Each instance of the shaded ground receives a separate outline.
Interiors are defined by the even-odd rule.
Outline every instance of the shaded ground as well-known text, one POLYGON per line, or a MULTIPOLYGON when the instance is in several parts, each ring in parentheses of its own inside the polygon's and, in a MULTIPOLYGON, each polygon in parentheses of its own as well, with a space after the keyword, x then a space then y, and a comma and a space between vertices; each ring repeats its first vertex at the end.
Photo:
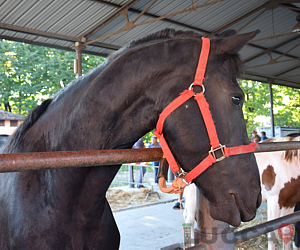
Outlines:
MULTIPOLYGON (((152 191, 151 188, 139 189, 117 188, 109 189, 107 198, 114 212, 114 215, 122 237, 120 249, 126 250, 129 249, 146 249, 159 249, 177 243, 182 242, 182 234, 181 225, 183 221, 181 217, 180 210, 173 210, 172 208, 179 196, 175 195, 163 194, 159 191, 157 186, 153 186, 154 190, 159 192, 161 199, 158 199, 157 194, 151 194, 146 202, 145 198, 148 192, 152 191)), ((258 237, 236 245, 235 249, 243 250, 246 249, 267 249, 267 235, 265 234, 258 237)), ((256 219, 250 222, 242 223, 238 230, 253 226, 267 221, 266 203, 258 211, 256 219)), ((282 241, 279 239, 276 245, 276 250, 282 250, 282 241)))

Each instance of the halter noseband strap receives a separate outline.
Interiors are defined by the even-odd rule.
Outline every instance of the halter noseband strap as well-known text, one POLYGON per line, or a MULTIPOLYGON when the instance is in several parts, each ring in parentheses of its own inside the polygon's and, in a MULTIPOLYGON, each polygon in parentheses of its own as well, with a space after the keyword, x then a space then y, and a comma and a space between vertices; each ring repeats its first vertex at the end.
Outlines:
POLYGON ((255 146, 258 147, 258 143, 252 143, 248 145, 226 148, 226 146, 220 144, 213 119, 208 104, 204 95, 205 89, 203 83, 210 47, 210 40, 206 38, 202 37, 202 47, 196 72, 195 79, 190 88, 182 93, 164 109, 162 113, 160 114, 154 134, 159 138, 162 149, 171 169, 174 173, 178 172, 179 168, 175 159, 163 135, 163 127, 165 119, 176 109, 192 97, 196 100, 201 111, 208 134, 211 146, 211 149, 208 156, 193 169, 184 176, 186 182, 191 183, 192 180, 198 176, 214 163, 222 160, 229 156, 254 152, 255 150, 255 146), (202 86, 202 92, 196 94, 193 90, 194 85, 202 86), (223 155, 217 159, 215 152, 220 151, 223 155))

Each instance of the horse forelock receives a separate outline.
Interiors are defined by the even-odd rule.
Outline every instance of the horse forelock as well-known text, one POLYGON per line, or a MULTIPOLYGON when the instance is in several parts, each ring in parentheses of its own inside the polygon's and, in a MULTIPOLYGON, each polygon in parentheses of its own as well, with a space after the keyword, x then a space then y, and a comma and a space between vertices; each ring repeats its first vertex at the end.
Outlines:
POLYGON ((18 146, 20 143, 22 139, 25 134, 32 126, 45 111, 53 99, 49 99, 44 101, 41 105, 37 106, 26 118, 23 122, 16 130, 13 135, 11 135, 5 144, 0 153, 12 153, 17 152, 18 146))

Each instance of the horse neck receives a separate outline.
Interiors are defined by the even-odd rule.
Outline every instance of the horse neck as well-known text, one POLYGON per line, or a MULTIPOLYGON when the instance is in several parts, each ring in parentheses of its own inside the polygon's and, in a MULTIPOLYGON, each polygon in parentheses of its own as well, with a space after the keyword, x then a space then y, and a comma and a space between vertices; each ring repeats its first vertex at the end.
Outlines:
POLYGON ((91 81, 86 90, 80 97, 74 106, 74 102, 68 106, 72 107, 72 111, 64 112, 68 117, 64 130, 64 134, 55 138, 59 139, 67 136, 69 142, 74 139, 74 142, 68 144, 77 145, 77 149, 71 150, 86 149, 104 149, 131 148, 136 141, 147 132, 152 130, 155 126, 159 115, 165 106, 178 96, 181 92, 188 88, 193 79, 199 55, 201 41, 194 39, 177 39, 180 41, 174 40, 170 40, 153 44, 146 45, 131 49, 122 55, 116 60, 109 65, 98 77, 91 81), (72 132, 70 129, 70 123, 72 123, 72 132))
MULTIPOLYGON (((193 80, 198 60, 201 42, 195 39, 181 39, 180 41, 170 40, 150 45, 138 47, 130 50, 113 62, 97 77, 85 85, 85 89, 68 97, 68 93, 64 93, 64 98, 56 98, 50 105, 47 110, 37 121, 27 133, 23 141, 25 146, 22 151, 64 151, 130 148, 143 135, 154 128, 162 110, 183 91, 187 88, 193 80)), ((58 184, 62 180, 65 190, 77 190, 71 187, 83 187, 80 191, 84 206, 92 207, 99 197, 103 197, 108 187, 118 170, 120 166, 105 166, 105 167, 62 170, 62 174, 55 176, 58 184)), ((57 184, 54 188, 59 188, 57 184)))

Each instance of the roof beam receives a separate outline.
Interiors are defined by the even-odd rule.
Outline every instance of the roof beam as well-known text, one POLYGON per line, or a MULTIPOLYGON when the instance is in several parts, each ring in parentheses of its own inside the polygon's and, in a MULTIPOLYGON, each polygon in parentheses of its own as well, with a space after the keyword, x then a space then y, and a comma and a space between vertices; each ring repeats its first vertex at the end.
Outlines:
MULTIPOLYGON (((184 24, 167 18, 163 18, 165 19, 161 19, 162 21, 176 25, 193 30, 199 32, 201 32, 205 34, 210 34, 210 32, 206 30, 202 29, 189 25, 184 24)), ((121 5, 120 5, 105 1, 101 0, 90 0, 93 1, 103 4, 116 8, 120 9, 123 6, 121 5)), ((156 18, 160 18, 160 16, 148 13, 149 12, 146 12, 142 15, 149 17, 156 19, 156 18)), ((127 10, 129 11, 136 14, 140 14, 143 12, 139 10, 131 7, 127 10)))
MULTIPOLYGON (((269 75, 258 73, 259 72, 246 71, 245 74, 253 76, 262 77, 268 79, 280 80, 281 81, 287 82, 291 83, 284 86, 295 86, 296 88, 300 88, 300 82, 298 81, 292 80, 282 77, 280 77, 269 75)), ((282 83, 277 83, 275 84, 284 85, 283 83, 282 83)))
MULTIPOLYGON (((264 10, 269 10, 273 8, 282 7, 288 8, 298 13, 300 13, 300 8, 297 8, 296 6, 289 3, 280 3, 273 1, 269 1, 251 11, 237 19, 226 25, 211 33, 213 34, 210 35, 215 35, 225 30, 241 21, 250 16, 261 10, 263 10, 263 12, 259 13, 256 17, 257 17, 265 11, 264 10)), ((298 1, 288 1, 291 2, 300 2, 298 1)))
POLYGON ((50 38, 54 38, 66 41, 79 42, 81 42, 80 38, 69 36, 59 34, 55 33, 38 30, 24 27, 13 25, 0 22, 0 28, 12 31, 24 33, 26 34, 40 36, 50 38))
MULTIPOLYGON (((71 47, 55 45, 56 44, 51 44, 40 42, 30 40, 21 38, 17 38, 8 36, 0 35, 0 39, 3 39, 18 42, 29 44, 46 47, 51 48, 53 48, 63 50, 70 51, 75 53, 74 49, 71 48, 71 47)), ((108 54, 104 53, 100 53, 91 51, 83 50, 82 52, 83 54, 87 54, 104 57, 108 57, 108 54)))
MULTIPOLYGON (((138 19, 137 18, 132 21, 129 21, 129 19, 127 13, 125 15, 126 19, 126 23, 124 27, 125 28, 120 29, 116 31, 88 41, 83 44, 85 45, 91 44, 102 39, 113 36, 113 35, 118 34, 122 32, 127 31, 136 27, 147 24, 164 19, 165 19, 168 17, 179 14, 189 11, 195 11, 199 8, 209 5, 217 3, 222 1, 224 0, 214 0, 206 3, 195 6, 190 7, 179 11, 155 18, 135 24, 134 22, 138 19)), ((152 4, 151 2, 150 6, 152 4)), ((140 17, 140 15, 137 16, 140 17)), ((143 10, 142 13, 144 12, 143 10)), ((153 0, 155 1, 157 0, 153 0)))
MULTIPOLYGON (((119 16, 125 13, 123 12, 126 10, 127 10, 135 4, 141 0, 132 0, 132 1, 122 6, 123 5, 117 5, 118 10, 106 20, 103 22, 99 24, 89 32, 86 34, 82 36, 86 39, 87 39, 93 35, 101 29, 119 16)), ((104 1, 98 1, 95 0, 93 1, 103 4, 107 3, 104 1)), ((115 6, 111 6, 111 4, 108 4, 112 7, 113 7, 117 8, 115 6)), ((114 3, 113 5, 115 5, 114 3)))
POLYGON ((289 72, 294 70, 300 68, 300 64, 296 66, 291 68, 279 73, 279 74, 274 75, 277 77, 278 77, 289 72))
POLYGON ((267 3, 264 4, 249 12, 237 19, 222 27, 211 33, 213 34, 210 35, 214 35, 218 34, 223 31, 234 25, 239 22, 245 19, 259 11, 265 8, 265 7, 267 3))
MULTIPOLYGON (((284 53, 280 52, 275 49, 277 49, 283 46, 300 38, 300 35, 299 35, 295 37, 294 37, 283 42, 275 46, 268 48, 267 48, 250 43, 246 44, 249 46, 250 46, 263 50, 263 51, 243 61, 243 63, 246 63, 251 61, 259 57, 271 52, 281 55, 284 55, 284 53)), ((294 59, 298 57, 289 54, 285 54, 285 57, 286 56, 294 59)))
POLYGON ((296 12, 296 13, 300 14, 300 8, 296 7, 295 5, 291 4, 292 2, 297 3, 299 3, 299 1, 288 1, 291 3, 280 3, 279 6, 282 7, 287 8, 291 10, 296 12))
MULTIPOLYGON (((61 40, 75 43, 76 42, 82 42, 81 38, 63 35, 55 33, 42 31, 43 30, 39 30, 18 26, 4 23, 0 23, 0 29, 10 30, 11 31, 23 33, 27 35, 32 35, 44 37, 48 38, 61 40)), ((97 47, 100 47, 113 50, 116 50, 120 48, 120 46, 117 46, 106 43, 98 42, 93 43, 93 45, 97 47)), ((6 39, 9 40, 13 40, 11 39, 6 39)))

